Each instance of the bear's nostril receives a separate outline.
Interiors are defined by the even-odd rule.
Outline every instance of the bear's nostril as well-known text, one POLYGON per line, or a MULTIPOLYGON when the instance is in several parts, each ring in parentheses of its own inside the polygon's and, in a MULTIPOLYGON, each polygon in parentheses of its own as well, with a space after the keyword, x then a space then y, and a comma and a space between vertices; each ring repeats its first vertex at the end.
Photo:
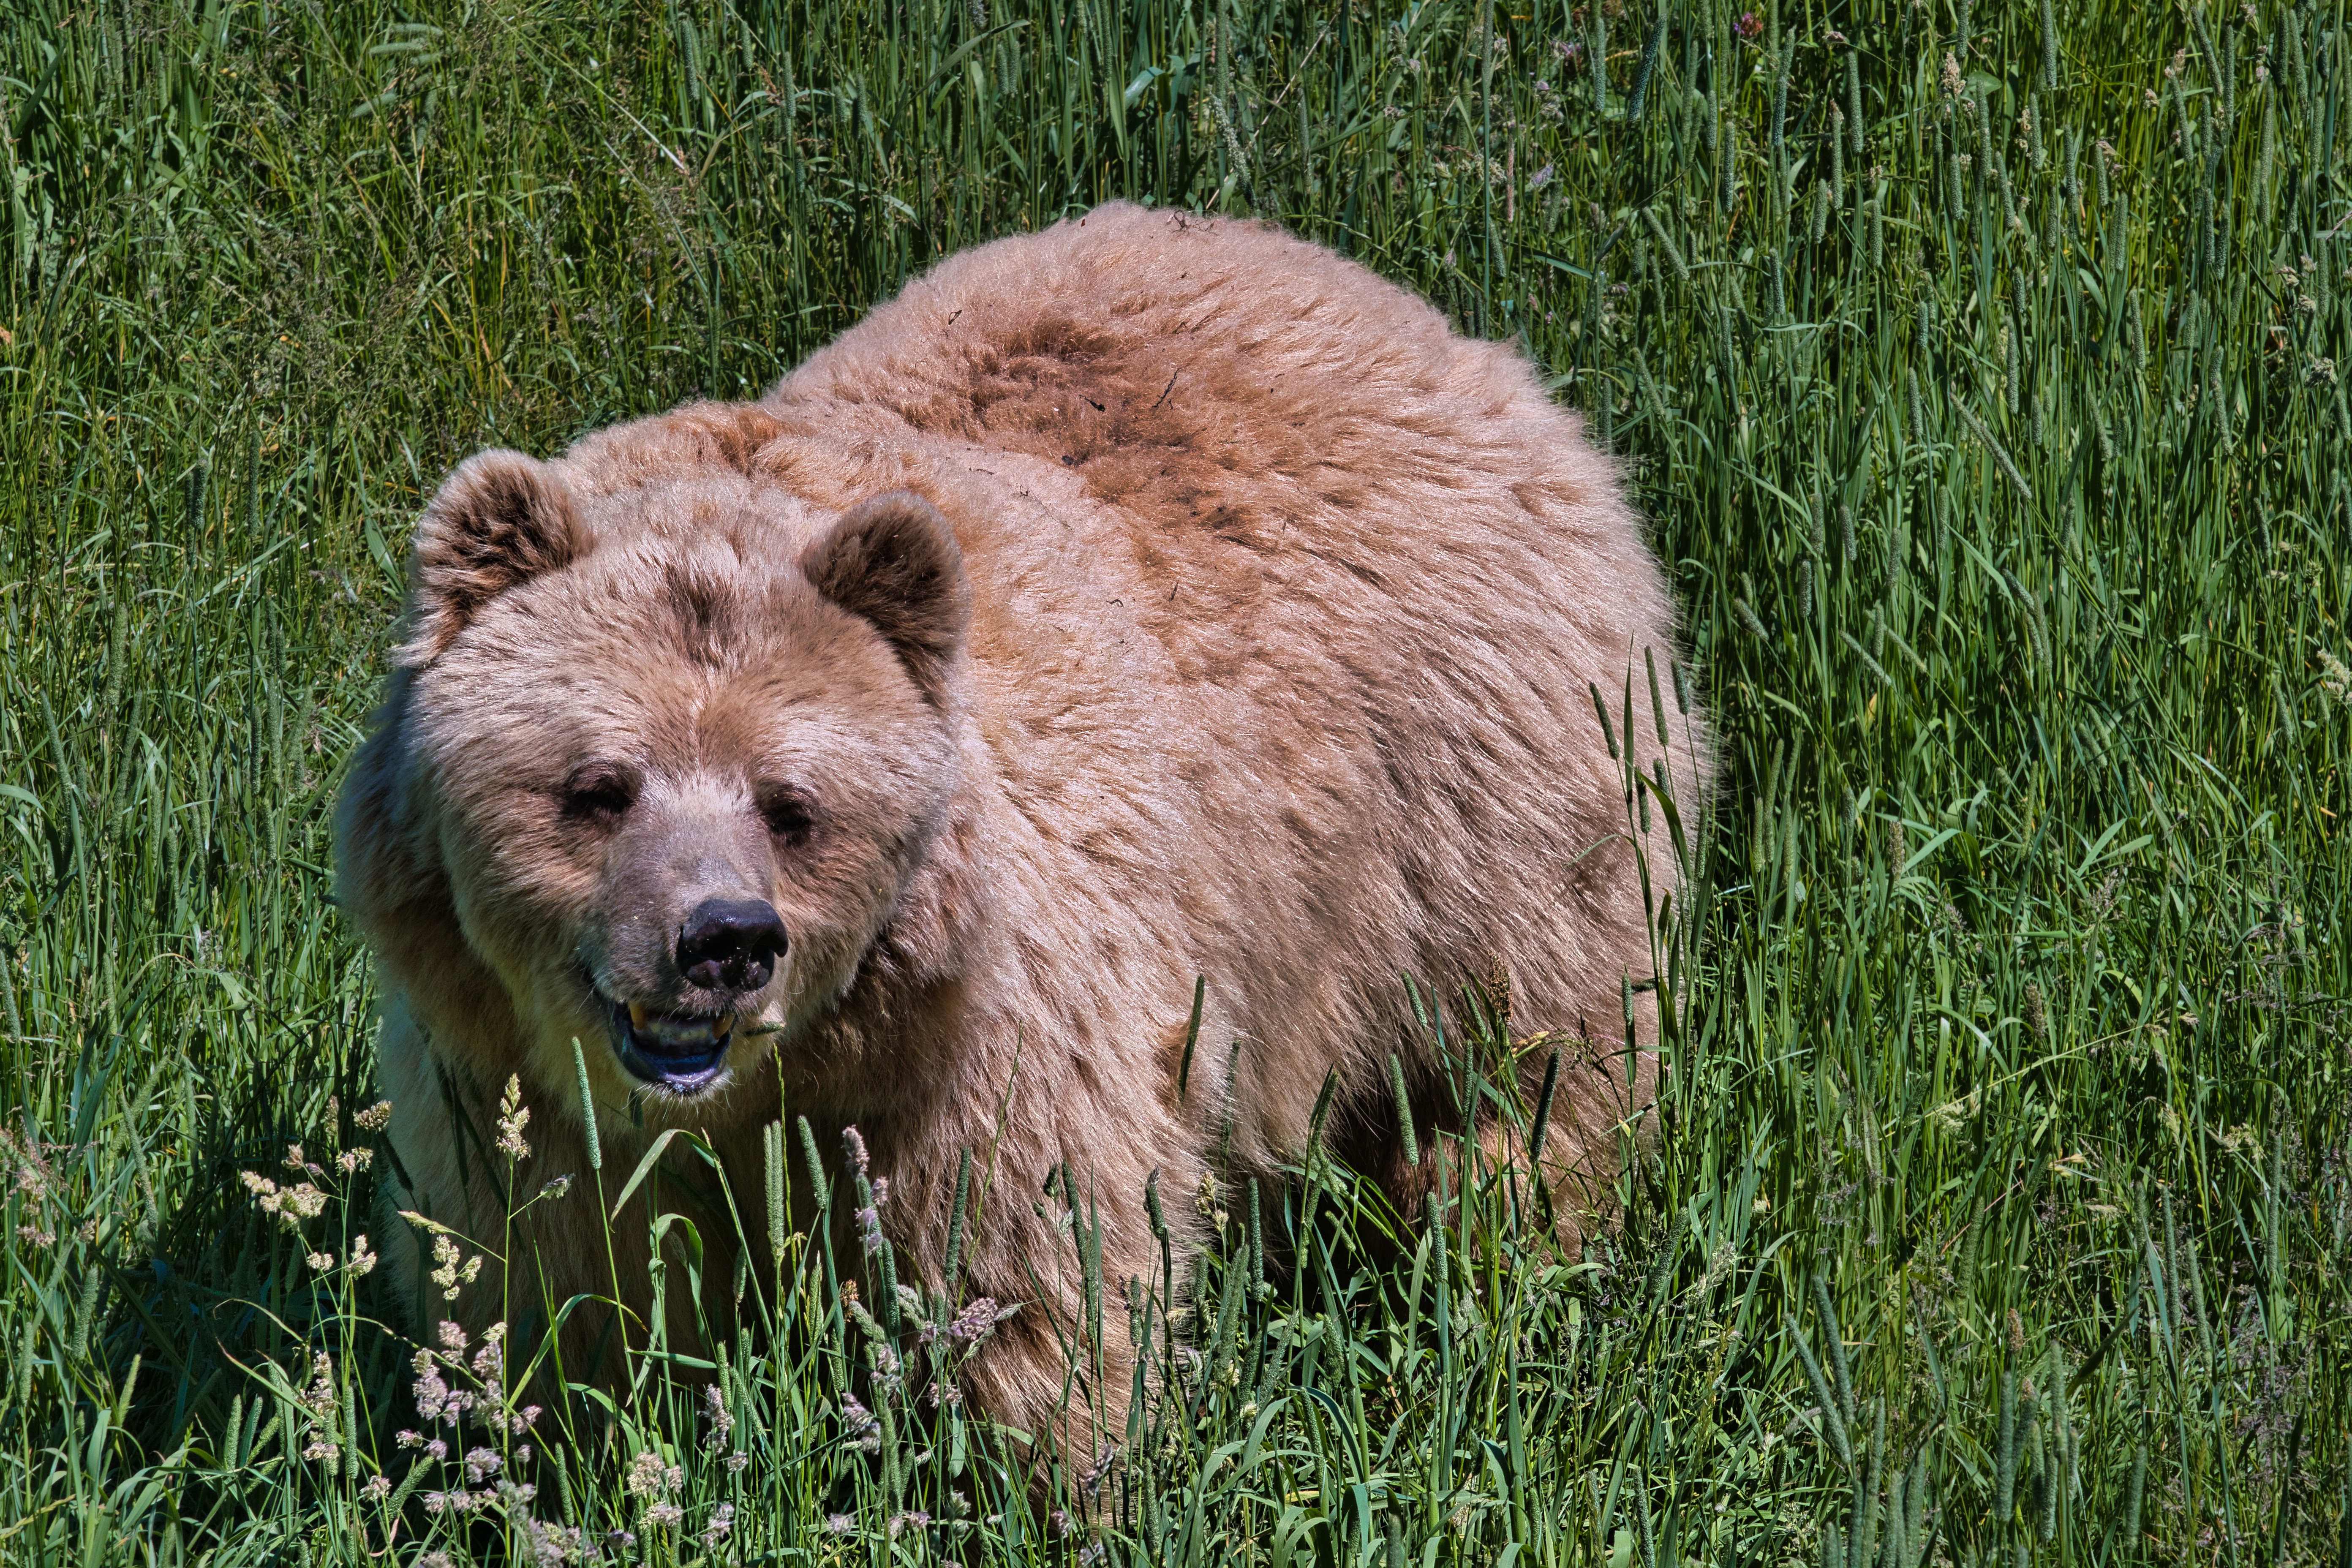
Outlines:
POLYGON ((756 900, 709 900, 696 907, 686 921, 677 943, 677 965, 688 982, 702 988, 754 991, 766 985, 772 974, 774 961, 787 949, 787 936, 781 918, 769 903, 756 900))

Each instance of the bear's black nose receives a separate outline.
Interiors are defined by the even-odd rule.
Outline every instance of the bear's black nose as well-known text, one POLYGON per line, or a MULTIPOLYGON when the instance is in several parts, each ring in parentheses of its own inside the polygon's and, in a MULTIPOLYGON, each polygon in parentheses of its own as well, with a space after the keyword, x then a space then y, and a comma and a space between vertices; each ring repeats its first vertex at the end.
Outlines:
POLYGON ((787 948, 787 934, 781 918, 769 903, 756 900, 708 900, 695 908, 686 921, 677 945, 677 964, 687 981, 704 989, 751 992, 765 987, 772 976, 774 962, 787 948))

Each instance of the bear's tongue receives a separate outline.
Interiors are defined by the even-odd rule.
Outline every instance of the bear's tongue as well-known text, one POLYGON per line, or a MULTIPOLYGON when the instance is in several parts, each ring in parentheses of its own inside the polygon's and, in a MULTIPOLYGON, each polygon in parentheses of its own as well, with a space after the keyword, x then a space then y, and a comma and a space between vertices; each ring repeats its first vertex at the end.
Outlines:
POLYGON ((716 1075, 730 1039, 734 1015, 696 1018, 655 1013, 639 1003, 626 1005, 622 1056, 625 1067, 639 1079, 681 1088, 698 1087, 716 1075))

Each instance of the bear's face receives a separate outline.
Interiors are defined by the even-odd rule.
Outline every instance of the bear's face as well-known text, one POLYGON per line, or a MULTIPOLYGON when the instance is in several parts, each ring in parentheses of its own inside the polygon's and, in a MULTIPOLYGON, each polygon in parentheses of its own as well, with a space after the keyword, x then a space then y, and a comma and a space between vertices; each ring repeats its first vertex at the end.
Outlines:
MULTIPOLYGON (((478 1058, 492 1083, 516 1071, 571 1099, 573 1037, 583 1042, 600 1099, 681 1110, 708 1102, 842 995, 921 859, 955 784, 949 677, 964 633, 968 593, 951 530, 928 501, 902 492, 876 498, 830 520, 785 493, 709 475, 604 496, 567 483, 562 467, 495 452, 468 461, 437 497, 418 536, 408 673, 387 730, 406 781, 398 799, 423 875, 439 880, 466 954, 494 978, 516 1039, 433 1005, 433 977, 394 973, 432 1029, 478 1058)), ((346 842, 346 898, 394 971, 404 969, 401 899, 369 896, 365 844, 346 842)), ((383 830, 354 805, 344 815, 347 842, 383 830)))

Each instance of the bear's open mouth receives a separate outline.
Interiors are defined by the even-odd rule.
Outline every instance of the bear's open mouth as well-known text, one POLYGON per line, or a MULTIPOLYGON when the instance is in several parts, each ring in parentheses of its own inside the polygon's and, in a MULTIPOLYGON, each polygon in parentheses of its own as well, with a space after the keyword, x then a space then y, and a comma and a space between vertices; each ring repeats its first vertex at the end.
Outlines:
POLYGON ((623 1067, 641 1080, 687 1091, 703 1089, 718 1077, 731 1039, 735 1014, 703 1016, 657 1013, 640 1004, 607 1000, 623 1067))

